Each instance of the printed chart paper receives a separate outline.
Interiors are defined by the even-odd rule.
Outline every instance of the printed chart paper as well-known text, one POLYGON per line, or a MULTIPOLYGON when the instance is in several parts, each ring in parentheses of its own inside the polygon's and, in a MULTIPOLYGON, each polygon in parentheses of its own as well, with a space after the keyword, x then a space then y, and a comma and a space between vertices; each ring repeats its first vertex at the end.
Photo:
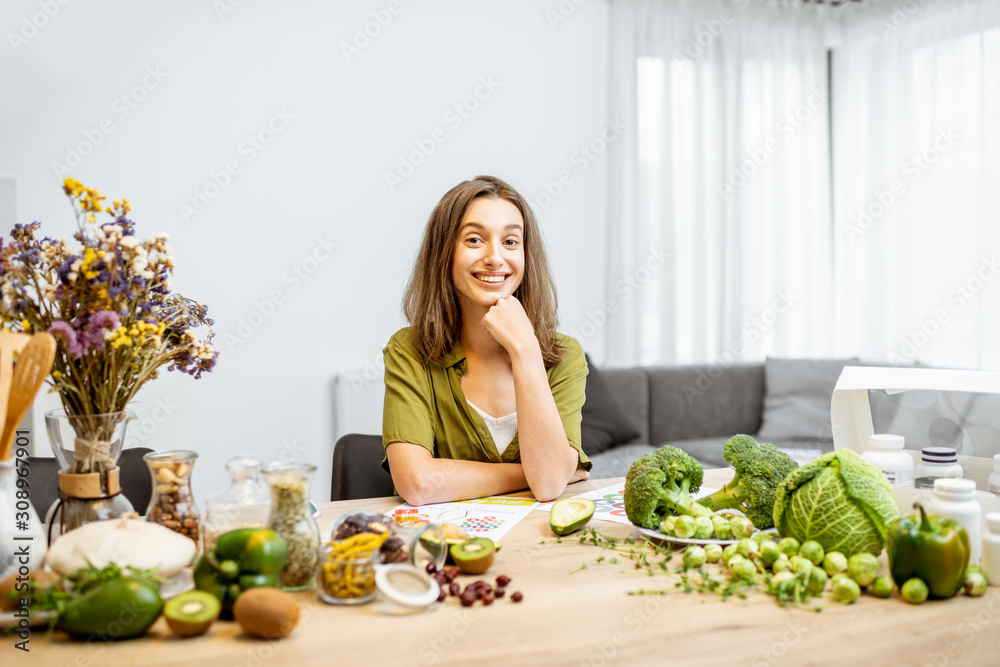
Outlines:
MULTIPOLYGON (((486 537, 496 542, 521 520, 538 504, 536 500, 528 498, 487 497, 478 499, 445 503, 430 504, 417 507, 419 521, 426 521, 434 523, 456 523, 472 537, 486 537)), ((392 517, 397 509, 412 509, 411 505, 404 503, 386 513, 387 517, 392 517)))
MULTIPOLYGON (((624 504, 624 482, 581 494, 573 497, 594 500, 596 507, 592 520, 600 520, 609 521, 626 525, 632 525, 626 515, 624 504)), ((703 487, 692 497, 697 498, 713 493, 717 488, 703 487)), ((554 502, 536 505, 535 509, 548 512, 554 502)))

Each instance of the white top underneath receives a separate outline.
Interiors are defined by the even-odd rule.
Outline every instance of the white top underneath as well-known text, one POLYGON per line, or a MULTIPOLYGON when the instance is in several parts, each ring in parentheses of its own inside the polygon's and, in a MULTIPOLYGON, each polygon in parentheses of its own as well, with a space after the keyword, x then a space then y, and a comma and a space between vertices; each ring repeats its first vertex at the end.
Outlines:
POLYGON ((517 431, 517 413, 515 412, 505 416, 497 418, 491 416, 475 405, 467 400, 468 404, 478 412, 485 422, 500 455, 502 455, 513 439, 517 431))

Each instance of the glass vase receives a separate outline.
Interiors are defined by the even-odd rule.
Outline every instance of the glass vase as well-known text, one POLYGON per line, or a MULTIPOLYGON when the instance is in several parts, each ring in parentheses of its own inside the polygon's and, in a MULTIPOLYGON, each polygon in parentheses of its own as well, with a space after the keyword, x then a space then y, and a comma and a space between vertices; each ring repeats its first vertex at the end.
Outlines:
POLYGON ((242 455, 231 458, 225 465, 232 478, 232 485, 210 496, 206 501, 206 509, 203 523, 204 543, 205 551, 214 548, 215 542, 220 535, 235 529, 263 527, 267 525, 271 502, 271 495, 268 486, 260 477, 262 462, 250 456, 242 455))
POLYGON ((263 474, 271 489, 271 507, 267 527, 284 537, 288 547, 288 558, 278 577, 284 590, 306 590, 315 586, 320 556, 320 539, 318 527, 309 504, 309 484, 316 467, 305 463, 271 464, 264 467, 263 474))
POLYGON ((15 465, 15 459, 0 461, 0 581, 18 571, 23 564, 30 570, 41 568, 46 551, 46 540, 42 525, 30 501, 30 486, 33 482, 30 477, 30 468, 25 464, 19 469, 23 471, 20 475, 19 470, 15 465), (27 562, 20 560, 27 555, 27 562))
POLYGON ((146 512, 146 520, 162 525, 191 539, 200 546, 201 542, 201 522, 191 488, 191 477, 194 463, 198 456, 196 452, 185 450, 169 450, 147 453, 143 458, 149 468, 152 484, 152 492, 146 512))
POLYGON ((137 417, 130 411, 92 415, 68 415, 64 409, 45 412, 46 428, 53 451, 59 464, 59 497, 48 511, 46 519, 50 542, 58 536, 92 521, 112 519, 135 510, 121 491, 117 461, 121 453, 127 427, 137 417))

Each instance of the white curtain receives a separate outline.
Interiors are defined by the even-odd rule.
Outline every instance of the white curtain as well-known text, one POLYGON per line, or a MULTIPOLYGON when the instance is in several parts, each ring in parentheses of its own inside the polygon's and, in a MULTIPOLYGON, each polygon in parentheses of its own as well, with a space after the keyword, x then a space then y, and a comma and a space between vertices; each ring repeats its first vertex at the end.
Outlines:
POLYGON ((611 7, 611 116, 625 124, 624 136, 610 145, 608 284, 603 306, 608 313, 605 358, 613 364, 727 362, 766 355, 823 356, 832 351, 832 236, 829 168, 828 37, 823 9, 811 3, 744 0, 613 0, 611 7))
POLYGON ((843 41, 833 53, 833 134, 835 253, 835 347, 838 352, 899 363, 923 363, 947 366, 1000 368, 1000 61, 1000 3, 996 0, 898 0, 843 13, 843 41))

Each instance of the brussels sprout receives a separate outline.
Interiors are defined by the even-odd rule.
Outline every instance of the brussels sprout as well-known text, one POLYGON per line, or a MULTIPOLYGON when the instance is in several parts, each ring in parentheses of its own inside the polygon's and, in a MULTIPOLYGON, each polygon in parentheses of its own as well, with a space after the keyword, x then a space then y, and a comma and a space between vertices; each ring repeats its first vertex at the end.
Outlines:
POLYGON ((738 555, 738 544, 730 544, 723 548, 722 559, 724 564, 728 565, 730 560, 733 555, 738 555))
POLYGON ((797 555, 800 548, 800 544, 798 540, 792 537, 785 537, 779 541, 778 545, 781 552, 790 558, 797 555))
POLYGON ((873 555, 866 552, 861 552, 853 555, 848 559, 848 575, 862 587, 869 586, 875 579, 878 574, 879 568, 879 560, 873 555))
POLYGON ((709 544, 704 547, 707 562, 714 563, 720 561, 723 556, 723 549, 721 545, 712 543, 714 544, 709 544))
POLYGON ((730 526, 732 530, 732 534, 733 538, 738 539, 749 538, 755 532, 755 528, 750 520, 745 517, 737 516, 730 519, 730 526))
POLYGON ((810 594, 818 595, 823 592, 828 582, 828 576, 822 568, 818 567, 812 567, 809 572, 808 578, 806 582, 806 589, 810 594))
POLYGON ((699 568, 706 563, 707 558, 705 549, 700 546, 693 546, 685 551, 683 559, 685 568, 699 568))
MULTIPOLYGON (((713 525, 713 529, 717 537, 718 537, 720 529, 725 526, 727 529, 729 525, 729 518, 720 514, 714 514, 711 519, 713 525)), ((721 537, 718 539, 726 539, 721 537)))
POLYGON ((853 603, 860 595, 860 587, 851 577, 836 575, 833 587, 833 593, 835 598, 839 601, 847 603, 853 603))
POLYGON ((798 555, 807 558, 815 565, 820 565, 823 561, 825 553, 822 546, 817 542, 813 540, 808 540, 802 543, 798 555))
POLYGON ((876 578, 872 585, 871 593, 877 597, 886 598, 891 597, 894 587, 894 583, 891 577, 886 575, 884 575, 876 578))
POLYGON ((751 538, 751 539, 757 543, 762 546, 765 542, 773 542, 773 534, 762 531, 755 532, 751 538))
POLYGON ((964 589, 967 595, 978 597, 984 595, 987 589, 988 583, 982 573, 976 571, 967 574, 964 585, 964 589))
POLYGON ((901 587, 900 591, 904 600, 910 603, 915 604, 923 603, 927 599, 929 592, 927 585, 920 579, 915 577, 906 581, 901 587))
POLYGON ((801 556, 793 556, 790 560, 792 572, 797 573, 804 571, 808 573, 813 567, 812 562, 808 559, 801 556))
POLYGON ((783 556, 779 549, 778 544, 773 541, 766 541, 760 545, 760 556, 765 563, 770 566, 781 556, 783 556))
POLYGON ((789 558, 784 554, 780 554, 778 558, 774 560, 771 566, 772 571, 776 573, 787 571, 791 572, 791 564, 789 558))
POLYGON ((730 570, 734 578, 747 580, 751 580, 757 575, 757 568, 751 561, 741 558, 734 566, 731 561, 730 570))
POLYGON ((698 517, 694 520, 696 525, 694 537, 698 539, 707 539, 712 537, 714 532, 713 524, 711 519, 707 517, 698 517))
POLYGON ((772 576, 770 582, 773 588, 778 589, 784 582, 791 580, 795 575, 789 571, 782 571, 772 576))
POLYGON ((823 567, 829 576, 832 576, 839 573, 846 573, 848 566, 848 559, 841 552, 831 551, 824 556, 823 563, 823 567))
POLYGON ((674 535, 674 529, 677 517, 672 515, 669 515, 662 520, 659 526, 660 532, 666 535, 674 535))
POLYGON ((759 545, 748 538, 743 538, 738 542, 737 551, 740 555, 746 558, 751 559, 759 555, 759 545))
POLYGON ((693 537, 697 529, 697 525, 695 520, 693 517, 686 515, 677 516, 674 527, 674 533, 677 537, 684 538, 689 538, 693 537))

